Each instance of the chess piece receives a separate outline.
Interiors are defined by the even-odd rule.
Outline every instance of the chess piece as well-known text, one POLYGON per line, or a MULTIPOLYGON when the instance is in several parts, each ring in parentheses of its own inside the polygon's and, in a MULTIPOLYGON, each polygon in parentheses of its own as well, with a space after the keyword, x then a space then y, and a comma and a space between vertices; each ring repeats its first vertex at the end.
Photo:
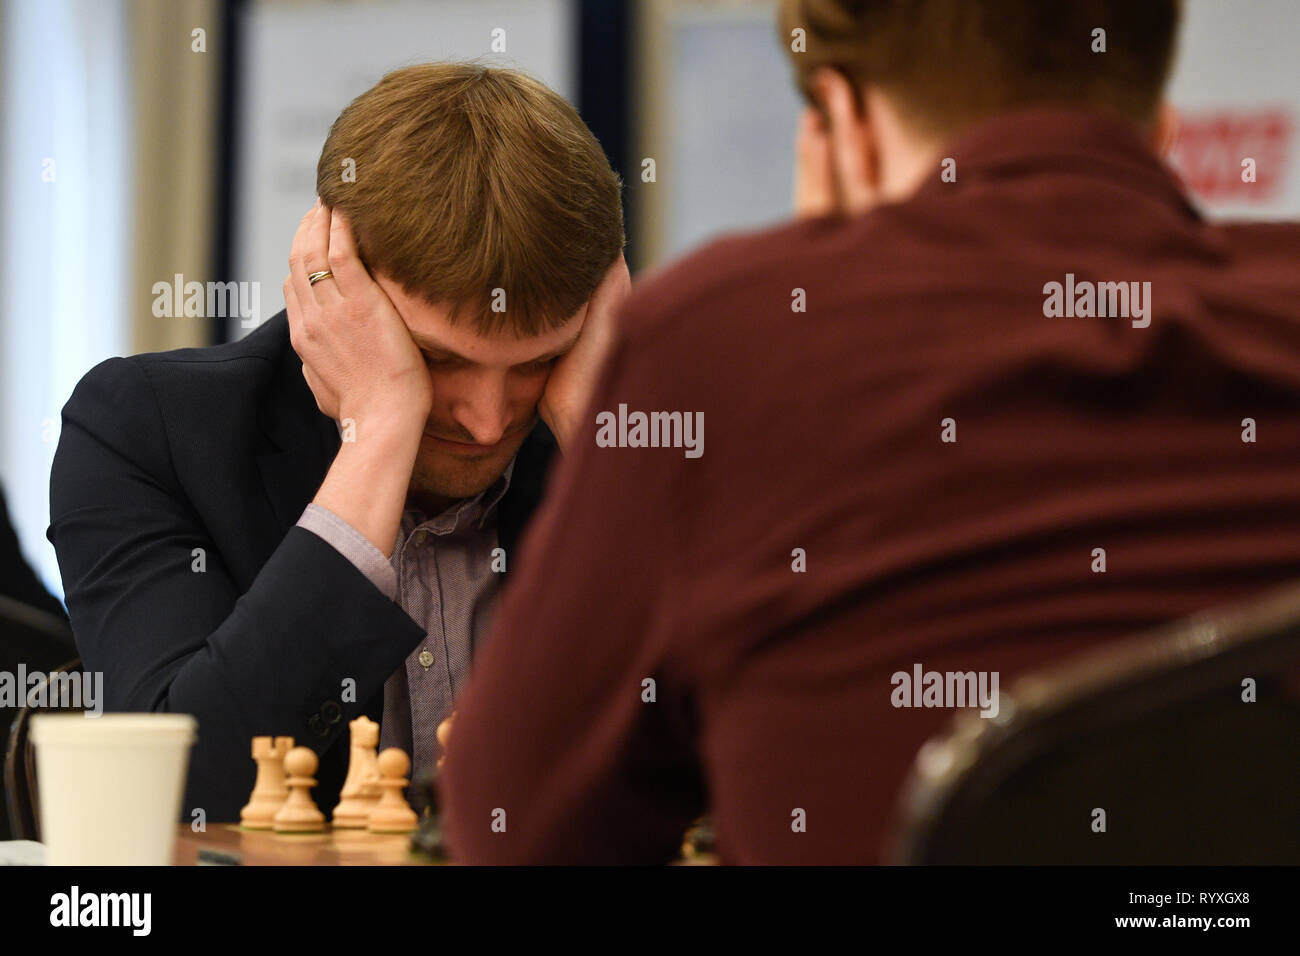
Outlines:
POLYGON ((274 832, 317 832, 325 829, 325 816, 316 806, 310 796, 310 791, 317 783, 313 776, 319 764, 316 754, 308 747, 297 747, 289 751, 283 763, 288 775, 286 782, 290 794, 281 808, 275 815, 272 826, 274 832))
POLYGON ((686 861, 697 861, 702 860, 716 853, 716 838, 711 817, 702 816, 693 823, 684 836, 681 855, 686 861))
POLYGON ((408 783, 406 776, 410 768, 410 759, 404 751, 396 748, 387 748, 378 758, 380 797, 368 820, 368 831, 374 833, 406 833, 416 829, 418 818, 407 802, 403 793, 408 783))
POLYGON ((451 715, 440 723, 436 729, 436 738, 442 751, 436 763, 436 768, 441 768, 445 759, 445 753, 452 726, 452 722, 455 716, 454 710, 451 715))
POLYGON ((292 737, 257 736, 252 738, 252 756, 258 766, 255 784, 248 803, 240 812, 241 825, 249 829, 270 829, 275 816, 288 797, 288 790, 285 783, 284 760, 295 742, 292 737))
POLYGON ((350 722, 351 744, 349 768, 340 796, 340 803, 334 808, 331 818, 335 828, 362 829, 367 827, 369 816, 379 800, 378 775, 376 752, 380 725, 363 715, 350 722))
POLYGON ((441 863, 447 861, 448 857, 441 828, 436 781, 437 773, 423 774, 416 782, 419 791, 425 802, 425 809, 419 824, 419 829, 411 836, 411 851, 426 858, 430 862, 441 863))

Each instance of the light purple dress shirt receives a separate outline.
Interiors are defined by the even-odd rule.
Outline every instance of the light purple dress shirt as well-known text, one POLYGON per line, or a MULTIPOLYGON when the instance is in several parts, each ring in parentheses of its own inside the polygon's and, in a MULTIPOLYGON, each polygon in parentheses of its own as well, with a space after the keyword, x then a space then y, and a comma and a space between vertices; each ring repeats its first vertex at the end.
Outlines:
MULTIPOLYGON (((496 508, 508 488, 514 465, 514 459, 494 484, 474 498, 462 500, 432 518, 407 504, 392 556, 387 558, 374 544, 341 517, 320 505, 309 504, 297 524, 327 541, 425 630, 426 638, 386 682, 379 748, 397 746, 412 756, 412 781, 424 767, 432 769, 441 755, 435 729, 452 711, 454 700, 466 681, 474 648, 485 636, 499 591, 500 576, 493 571, 493 550, 498 546, 496 508)), ((422 809, 419 793, 410 792, 416 811, 422 809)))

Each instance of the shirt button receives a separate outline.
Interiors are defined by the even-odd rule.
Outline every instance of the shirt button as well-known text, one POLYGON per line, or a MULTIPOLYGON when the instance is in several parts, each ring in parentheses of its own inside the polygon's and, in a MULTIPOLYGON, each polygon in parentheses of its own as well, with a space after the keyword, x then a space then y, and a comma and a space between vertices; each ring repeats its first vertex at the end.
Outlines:
POLYGON ((423 649, 418 658, 419 662, 426 670, 432 666, 434 662, 434 655, 427 649, 423 649))

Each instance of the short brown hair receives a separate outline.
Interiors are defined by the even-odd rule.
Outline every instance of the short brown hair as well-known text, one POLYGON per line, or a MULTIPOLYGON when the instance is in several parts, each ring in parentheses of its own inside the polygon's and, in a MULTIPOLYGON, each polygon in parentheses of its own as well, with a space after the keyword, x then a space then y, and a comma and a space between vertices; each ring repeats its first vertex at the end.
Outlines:
POLYGON ((811 104, 810 75, 820 66, 842 71, 858 90, 871 83, 889 95, 912 125, 930 134, 949 134, 982 117, 1013 108, 1056 103, 1092 107, 1118 114, 1144 127, 1152 121, 1171 67, 1181 0, 782 0, 778 21, 780 39, 794 62, 797 85, 811 104), (792 30, 805 30, 806 53, 792 50, 792 30), (1105 29, 1106 52, 1092 52, 1094 29, 1105 29))
POLYGON ((621 183, 599 144, 572 106, 543 84, 521 72, 466 63, 431 63, 395 70, 347 106, 331 127, 317 166, 317 191, 326 206, 344 211, 352 221, 361 257, 368 267, 389 277, 411 295, 449 308, 452 323, 468 319, 480 334, 530 336, 557 328, 581 308, 624 247, 621 183), (505 291, 506 311, 492 312, 492 292, 505 291), (354 168, 354 182, 344 173, 354 168))

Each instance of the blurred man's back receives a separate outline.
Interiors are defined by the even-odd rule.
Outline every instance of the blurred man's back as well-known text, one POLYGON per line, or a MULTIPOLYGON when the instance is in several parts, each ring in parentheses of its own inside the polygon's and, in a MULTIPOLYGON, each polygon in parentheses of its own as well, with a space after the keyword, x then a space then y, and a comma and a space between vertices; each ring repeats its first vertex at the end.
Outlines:
POLYGON ((546 555, 510 594, 463 708, 448 762, 457 847, 468 859, 654 859, 707 794, 724 859, 733 862, 875 862, 898 788, 919 746, 953 715, 953 701, 923 697, 916 673, 975 672, 1006 686, 1017 672, 1297 577, 1300 542, 1300 225, 1210 226, 1129 123, 1093 110, 1041 107, 1006 111, 947 142, 956 181, 933 172, 910 197, 853 218, 821 218, 717 242, 639 287, 628 306, 625 339, 598 394, 595 410, 702 412, 708 444, 697 460, 669 448, 598 448, 593 425, 562 471, 529 545, 546 555), (492 806, 517 805, 509 839, 476 826, 492 806), (655 678, 655 703, 638 696, 644 678, 655 678), (527 713, 529 740, 509 739, 527 713))

